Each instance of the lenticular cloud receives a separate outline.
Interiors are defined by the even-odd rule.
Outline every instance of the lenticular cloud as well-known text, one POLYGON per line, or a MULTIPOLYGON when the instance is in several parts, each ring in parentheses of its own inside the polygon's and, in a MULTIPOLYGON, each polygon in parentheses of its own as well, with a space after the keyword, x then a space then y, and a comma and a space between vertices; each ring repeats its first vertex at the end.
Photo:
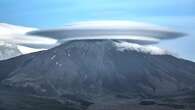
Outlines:
POLYGON ((185 34, 181 32, 178 32, 169 28, 156 25, 147 23, 127 21, 86 21, 80 22, 70 23, 61 28, 45 29, 39 29, 12 25, 1 23, 0 26, 0 41, 11 43, 18 45, 19 49, 26 52, 22 53, 28 53, 40 50, 48 49, 60 44, 71 41, 78 40, 113 40, 124 41, 116 44, 116 45, 120 50, 129 49, 133 49, 142 52, 153 54, 167 54, 167 51, 154 46, 149 46, 152 44, 156 44, 163 40, 167 40, 185 36, 185 34), (147 46, 141 46, 145 44, 147 46))
POLYGON ((129 42, 141 44, 151 44, 158 43, 160 39, 161 40, 165 40, 172 39, 184 36, 186 34, 179 32, 178 32, 168 28, 146 23, 142 23, 129 21, 89 21, 85 22, 81 22, 73 23, 67 25, 62 28, 39 30, 28 32, 29 35, 35 35, 48 37, 66 41, 67 40, 90 40, 95 39, 93 40, 100 39, 112 39, 125 40, 129 42))
POLYGON ((28 53, 36 51, 50 48, 56 45, 57 41, 56 39, 50 38, 39 36, 31 36, 26 34, 26 33, 32 31, 37 30, 39 29, 34 28, 19 26, 4 23, 0 23, 0 41, 2 42, 6 42, 8 44, 14 44, 20 47, 22 53, 28 53), (26 51, 23 51, 24 50, 26 51))

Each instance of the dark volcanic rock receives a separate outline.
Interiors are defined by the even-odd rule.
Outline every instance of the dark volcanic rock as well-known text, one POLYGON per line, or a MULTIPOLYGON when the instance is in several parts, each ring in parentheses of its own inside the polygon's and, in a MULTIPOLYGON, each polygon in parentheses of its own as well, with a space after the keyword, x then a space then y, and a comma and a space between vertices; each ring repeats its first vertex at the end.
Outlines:
POLYGON ((155 105, 156 104, 155 100, 147 99, 143 100, 138 104, 143 105, 155 105))
POLYGON ((194 107, 195 75, 195 63, 169 55, 154 55, 129 49, 120 50, 115 41, 103 40, 102 41, 79 41, 69 42, 49 50, 26 55, 21 56, 0 62, 0 109, 7 110, 13 109, 18 110, 22 109, 29 110, 39 109, 42 110, 54 109, 59 110, 83 110, 88 108, 90 110, 120 110, 123 108, 126 110, 132 109, 137 110, 149 109, 147 110, 174 110, 178 108, 186 109, 194 107), (145 98, 150 100, 144 100, 145 98))
POLYGON ((133 50, 126 50, 122 51, 115 45, 115 41, 103 41, 79 41, 69 42, 49 50, 45 51, 18 57, 8 60, 0 62, 0 75, 1 85, 8 86, 12 88, 19 88, 22 90, 28 90, 37 95, 42 96, 65 98, 68 100, 67 96, 74 96, 70 98, 82 105, 82 103, 89 105, 93 103, 101 97, 109 96, 131 98, 138 98, 142 97, 149 98, 155 97, 174 96, 182 95, 194 90, 195 78, 195 63, 169 55, 153 55, 133 50))

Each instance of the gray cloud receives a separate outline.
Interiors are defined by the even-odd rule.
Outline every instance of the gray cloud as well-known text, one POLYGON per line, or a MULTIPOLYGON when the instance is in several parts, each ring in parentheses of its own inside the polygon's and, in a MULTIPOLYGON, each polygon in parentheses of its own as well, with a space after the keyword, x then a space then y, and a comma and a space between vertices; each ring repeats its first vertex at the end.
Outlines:
POLYGON ((20 50, 24 53, 28 53, 37 51, 51 48, 68 41, 77 40, 101 40, 108 39, 124 41, 131 43, 133 43, 143 45, 155 44, 163 40, 173 39, 184 36, 186 34, 179 32, 167 28, 156 25, 145 23, 126 21, 88 21, 86 22, 82 22, 72 23, 67 25, 62 28, 54 29, 39 30, 39 29, 12 25, 6 24, 0 24, 0 41, 2 41, 13 44, 16 44, 20 50))
POLYGON ((123 40, 134 43, 143 44, 150 44, 157 43, 161 40, 165 40, 172 39, 180 37, 185 36, 185 34, 180 32, 175 31, 168 28, 146 23, 135 22, 127 21, 86 21, 88 22, 83 22, 73 23, 65 26, 65 27, 57 29, 39 30, 33 31, 26 33, 29 35, 43 36, 56 39, 65 41, 68 40, 86 40, 107 39, 116 39, 123 40))

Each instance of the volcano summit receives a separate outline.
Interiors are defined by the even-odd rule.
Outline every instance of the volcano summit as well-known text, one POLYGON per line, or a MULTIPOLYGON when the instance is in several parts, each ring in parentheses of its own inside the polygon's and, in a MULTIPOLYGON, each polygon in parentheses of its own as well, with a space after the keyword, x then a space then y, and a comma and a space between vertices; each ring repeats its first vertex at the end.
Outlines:
POLYGON ((20 108, 24 108, 26 110, 36 109, 45 110, 52 109, 61 110, 65 109, 70 110, 121 110, 122 108, 125 110, 129 110, 130 108, 138 110, 152 110, 150 109, 159 110, 163 109, 170 110, 174 110, 178 108, 183 109, 193 110, 195 98, 194 94, 195 86, 194 87, 195 79, 195 63, 182 59, 177 58, 168 54, 152 54, 146 51, 141 51, 144 47, 140 47, 134 46, 134 48, 123 47, 120 42, 109 40, 94 40, 90 41, 75 41, 69 42, 49 50, 44 51, 21 56, 8 60, 0 62, 0 78, 1 82, 0 99, 0 108, 7 110, 14 108, 16 110, 20 110, 20 108))

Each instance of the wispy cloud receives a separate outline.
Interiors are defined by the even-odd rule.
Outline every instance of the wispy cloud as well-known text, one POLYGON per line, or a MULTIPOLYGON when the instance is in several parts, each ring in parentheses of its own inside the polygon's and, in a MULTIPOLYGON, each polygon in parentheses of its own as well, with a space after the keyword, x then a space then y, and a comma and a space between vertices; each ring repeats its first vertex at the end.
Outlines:
POLYGON ((34 28, 32 28, 19 26, 13 25, 2 23, 0 25, 0 41, 7 42, 5 43, 15 44, 19 46, 26 47, 26 51, 28 47, 29 49, 29 51, 41 49, 47 49, 52 47, 56 45, 57 41, 56 39, 49 38, 38 36, 34 36, 26 35, 26 31, 27 32, 34 30, 38 30, 34 28))

